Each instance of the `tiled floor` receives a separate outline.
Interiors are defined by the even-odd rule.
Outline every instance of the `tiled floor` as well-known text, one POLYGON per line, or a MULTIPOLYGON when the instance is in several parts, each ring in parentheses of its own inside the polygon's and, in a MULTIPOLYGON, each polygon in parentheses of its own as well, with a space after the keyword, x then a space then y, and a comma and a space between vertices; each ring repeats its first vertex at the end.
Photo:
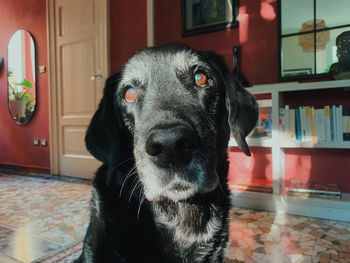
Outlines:
POLYGON ((298 262, 309 263, 307 262, 315 263, 338 262, 343 263, 350 262, 350 224, 335 221, 321 220, 311 218, 273 213, 261 211, 256 211, 237 208, 233 208, 230 215, 231 219, 230 224, 230 238, 229 257, 241 260, 245 262, 270 263, 298 262))
POLYGON ((82 239, 87 225, 89 213, 88 211, 91 187, 90 185, 72 180, 68 182, 52 180, 37 177, 6 175, 0 172, 0 262, 2 263, 1 254, 4 254, 21 262, 31 262, 39 258, 56 250, 61 249, 82 239))
MULTIPOLYGON (((85 183, 74 179, 69 182, 48 179, 44 177, 9 175, 0 172, 0 263, 7 262, 30 262, 83 239, 88 220, 88 211, 91 186, 85 183)), ((231 259, 237 259, 244 262, 271 263, 298 262, 338 262, 342 263, 350 262, 350 224, 338 222, 312 219, 298 216, 278 215, 272 213, 236 208, 231 209, 230 240, 228 255, 231 259)))

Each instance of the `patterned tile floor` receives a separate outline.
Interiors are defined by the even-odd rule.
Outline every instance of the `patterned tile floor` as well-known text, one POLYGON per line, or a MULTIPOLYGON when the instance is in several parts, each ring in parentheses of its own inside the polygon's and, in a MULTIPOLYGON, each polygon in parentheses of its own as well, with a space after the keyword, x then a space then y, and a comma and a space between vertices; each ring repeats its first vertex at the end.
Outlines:
MULTIPOLYGON (((7 262, 32 262, 39 258, 77 242, 83 238, 88 221, 88 211, 91 186, 83 181, 71 179, 62 181, 52 180, 50 176, 21 176, 16 173, 0 172, 0 263, 7 262)), ((236 208, 232 208, 230 216, 230 240, 227 257, 245 262, 270 263, 299 262, 307 263, 324 262, 337 262, 341 263, 350 262, 350 224, 339 222, 313 219, 304 217, 287 215, 278 215, 274 213, 236 208)))
POLYGON ((49 179, 42 177, 10 175, 0 172, 0 263, 3 263, 1 254, 17 260, 20 262, 31 262, 45 255, 61 249, 82 239, 87 225, 89 213, 88 211, 91 187, 89 184, 80 180, 68 180, 71 182, 60 181, 49 179))
POLYGON ((228 250, 228 256, 245 262, 270 263, 298 262, 299 263, 324 263, 328 262, 333 263, 337 262, 342 263, 350 262, 350 224, 341 222, 322 220, 298 216, 279 214, 268 212, 243 209, 235 207, 231 209, 230 218, 230 246, 228 250))

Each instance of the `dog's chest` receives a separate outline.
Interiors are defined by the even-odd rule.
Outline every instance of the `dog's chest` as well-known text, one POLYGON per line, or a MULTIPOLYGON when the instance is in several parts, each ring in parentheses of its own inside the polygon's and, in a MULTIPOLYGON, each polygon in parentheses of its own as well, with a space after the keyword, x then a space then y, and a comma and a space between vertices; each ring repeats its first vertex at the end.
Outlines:
POLYGON ((171 250, 182 258, 182 262, 203 262, 202 259, 208 256, 208 255, 214 248, 218 234, 222 229, 222 216, 218 208, 213 205, 196 205, 185 203, 162 202, 153 204, 153 209, 155 216, 155 220, 163 235, 164 243, 172 244, 165 249, 169 251, 171 250))

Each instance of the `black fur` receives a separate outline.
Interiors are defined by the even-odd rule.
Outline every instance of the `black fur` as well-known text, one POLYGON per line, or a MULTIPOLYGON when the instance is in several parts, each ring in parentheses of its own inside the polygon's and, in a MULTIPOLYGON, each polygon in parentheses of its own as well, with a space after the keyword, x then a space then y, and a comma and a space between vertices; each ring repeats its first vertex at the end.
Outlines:
MULTIPOLYGON (((90 222, 85 239, 83 251, 77 262, 117 263, 122 262, 135 263, 162 262, 222 262, 228 234, 229 191, 226 183, 228 166, 226 149, 231 131, 242 151, 250 154, 245 138, 254 126, 257 118, 257 107, 254 98, 235 82, 224 63, 222 58, 211 52, 196 52, 187 47, 178 45, 145 49, 136 54, 121 71, 107 80, 102 100, 91 122, 86 135, 86 145, 91 154, 103 163, 97 172, 94 182, 90 222), (147 155, 144 145, 151 135, 155 133, 168 139, 176 126, 191 132, 191 152, 179 150, 179 154, 187 154, 192 161, 180 159, 182 167, 175 167, 176 162, 172 165, 160 168, 154 156, 147 155), (137 86, 142 93, 137 102, 127 104, 123 99, 124 91, 131 85, 137 86), (194 87, 193 78, 196 67, 207 74, 210 80, 205 88, 194 87), (176 186, 178 190, 163 190, 170 188, 176 186), (154 170, 152 175, 146 174, 154 170)), ((180 157, 175 155, 167 156, 172 161, 180 157)))

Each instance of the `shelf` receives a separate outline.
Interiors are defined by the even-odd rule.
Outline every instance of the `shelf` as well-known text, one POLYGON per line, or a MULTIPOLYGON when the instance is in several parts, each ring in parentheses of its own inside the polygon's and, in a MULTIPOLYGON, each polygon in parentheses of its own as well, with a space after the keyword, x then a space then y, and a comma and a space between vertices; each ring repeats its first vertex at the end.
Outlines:
POLYGON ((279 142, 279 146, 282 148, 323 148, 342 149, 350 149, 350 141, 341 141, 343 142, 337 141, 322 141, 318 142, 304 141, 281 140, 279 142))
POLYGON ((313 217, 324 219, 345 221, 346 222, 350 222, 350 193, 342 194, 342 200, 332 200, 312 198, 305 199, 276 194, 261 193, 257 192, 237 191, 231 191, 231 202, 234 206, 253 209, 266 210, 278 213, 282 213, 313 217))
MULTIPOLYGON (((267 137, 253 138, 247 137, 246 140, 249 146, 254 147, 272 147, 272 141, 271 137, 267 137)), ((229 147, 237 147, 237 144, 234 138, 231 138, 229 142, 229 147)))
MULTIPOLYGON (((273 140, 269 137, 255 138, 251 138, 247 137, 247 142, 250 147, 272 147, 273 145, 277 146, 281 148, 317 148, 340 149, 350 149, 350 141, 322 141, 314 143, 315 142, 307 141, 285 140, 273 140)), ((229 142, 229 147, 237 147, 237 142, 232 137, 229 142)))
POLYGON ((347 80, 335 80, 331 81, 311 82, 307 82, 303 83, 295 82, 279 83, 273 84, 259 85, 251 86, 253 87, 247 89, 250 93, 255 94, 265 94, 275 92, 281 92, 298 91, 315 90, 328 89, 350 87, 350 81, 349 79, 347 80))

